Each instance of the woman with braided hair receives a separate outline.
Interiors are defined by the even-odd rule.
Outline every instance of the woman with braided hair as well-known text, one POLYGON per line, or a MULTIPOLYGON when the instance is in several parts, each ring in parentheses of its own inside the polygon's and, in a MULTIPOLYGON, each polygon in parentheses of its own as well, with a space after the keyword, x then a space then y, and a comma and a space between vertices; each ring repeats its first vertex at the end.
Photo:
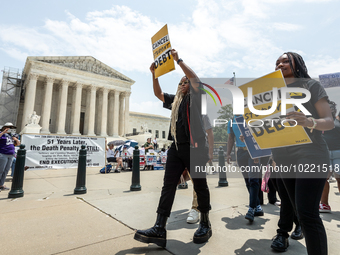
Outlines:
MULTIPOLYGON (((287 169, 300 169, 297 171, 292 171, 289 173, 280 172, 280 178, 278 178, 277 183, 281 198, 280 219, 278 225, 277 235, 274 239, 271 246, 276 251, 286 251, 289 245, 288 240, 288 232, 292 231, 293 224, 294 210, 298 217, 306 241, 307 251, 309 255, 323 255, 327 254, 327 236, 321 219, 319 215, 319 203, 326 180, 329 164, 329 153, 326 143, 322 137, 322 131, 334 129, 334 124, 330 108, 328 102, 328 97, 323 87, 316 81, 310 78, 305 64, 302 58, 299 54, 292 52, 286 52, 277 59, 275 70, 281 70, 286 82, 287 87, 298 87, 308 89, 311 95, 311 99, 302 105, 312 114, 311 118, 307 116, 295 107, 295 111, 287 113, 287 119, 292 119, 291 125, 297 124, 304 127, 313 143, 294 146, 284 147, 272 149, 273 158, 277 166, 287 167, 287 169), (307 170, 311 170, 311 166, 314 166, 314 172, 307 170)), ((302 94, 291 94, 291 98, 303 98, 302 94)))
POLYGON ((198 205, 198 209, 201 213, 200 225, 193 238, 194 243, 203 243, 207 241, 212 234, 211 226, 209 220, 208 215, 210 208, 210 196, 207 184, 205 173, 198 173, 194 172, 194 165, 205 166, 209 158, 205 132, 202 121, 200 104, 201 92, 199 88, 200 84, 197 76, 192 69, 179 58, 176 50, 172 49, 171 55, 183 71, 185 75, 181 80, 177 89, 176 95, 172 95, 162 92, 158 79, 155 78, 155 67, 154 62, 150 67, 153 77, 153 88, 155 96, 163 102, 163 107, 171 110, 171 122, 168 140, 174 140, 168 152, 163 185, 160 199, 157 211, 157 219, 155 224, 152 228, 145 230, 137 230, 134 238, 139 241, 147 243, 154 243, 162 247, 166 247, 166 232, 165 227, 167 219, 170 215, 171 209, 173 203, 177 185, 181 175, 186 168, 190 171, 193 181, 194 189, 197 194, 198 205))

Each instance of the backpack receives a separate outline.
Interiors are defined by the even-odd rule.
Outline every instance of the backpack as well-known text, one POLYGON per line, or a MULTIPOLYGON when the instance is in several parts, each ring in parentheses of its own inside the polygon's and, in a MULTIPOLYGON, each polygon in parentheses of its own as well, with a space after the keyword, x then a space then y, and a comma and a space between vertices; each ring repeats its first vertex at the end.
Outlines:
MULTIPOLYGON (((111 164, 107 164, 106 167, 106 173, 110 173, 111 169, 112 169, 112 165, 111 164)), ((101 170, 100 168, 100 173, 105 174, 105 168, 104 166, 101 170)))

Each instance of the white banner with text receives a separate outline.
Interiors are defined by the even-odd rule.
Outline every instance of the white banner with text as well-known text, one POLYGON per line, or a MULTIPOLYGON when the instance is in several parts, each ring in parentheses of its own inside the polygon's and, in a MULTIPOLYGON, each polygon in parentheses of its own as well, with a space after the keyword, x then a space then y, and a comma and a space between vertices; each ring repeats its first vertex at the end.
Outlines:
POLYGON ((30 170, 39 169, 54 169, 73 168, 77 168, 78 165, 79 151, 82 145, 86 145, 87 155, 87 167, 101 167, 105 165, 105 138, 103 137, 70 136, 50 135, 28 134, 23 134, 21 141, 25 146, 26 152, 26 159, 25 166, 28 166, 30 170))

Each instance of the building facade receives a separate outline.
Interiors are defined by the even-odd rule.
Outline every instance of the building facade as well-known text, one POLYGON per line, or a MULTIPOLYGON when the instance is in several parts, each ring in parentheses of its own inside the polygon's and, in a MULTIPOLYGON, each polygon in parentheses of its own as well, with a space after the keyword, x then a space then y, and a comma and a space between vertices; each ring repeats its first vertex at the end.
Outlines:
POLYGON ((39 133, 46 134, 101 136, 112 138, 125 137, 132 137, 137 134, 150 131, 152 138, 156 136, 162 144, 166 144, 170 119, 163 116, 133 112, 129 112, 129 99, 134 81, 94 58, 90 56, 62 56, 50 57, 44 56, 42 57, 28 57, 26 61, 22 76, 23 84, 16 123, 18 134, 27 125, 30 115, 34 112, 41 117, 39 124, 42 128, 39 133), (141 129, 147 126, 148 130, 141 129))
POLYGON ((134 81, 94 58, 89 56, 81 57, 66 57, 28 57, 24 68, 23 75, 24 83, 22 97, 19 107, 17 122, 18 130, 22 130, 27 123, 30 115, 35 111, 37 115, 41 115, 40 125, 42 126, 41 133, 47 134, 51 133, 96 136, 94 135, 116 137, 124 135, 128 129, 129 117, 129 99, 134 81))
POLYGON ((169 129, 170 123, 170 118, 164 116, 151 114, 142 113, 134 112, 130 112, 129 122, 129 126, 127 136, 133 139, 133 136, 142 133, 146 132, 150 133, 150 138, 155 139, 153 138, 157 137, 157 141, 159 145, 159 148, 166 147, 172 143, 167 140, 168 136, 169 129))

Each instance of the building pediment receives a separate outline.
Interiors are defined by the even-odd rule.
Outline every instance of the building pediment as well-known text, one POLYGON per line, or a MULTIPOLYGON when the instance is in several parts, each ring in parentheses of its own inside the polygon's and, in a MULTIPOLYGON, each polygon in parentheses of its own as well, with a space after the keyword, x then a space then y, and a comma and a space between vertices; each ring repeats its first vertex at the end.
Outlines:
POLYGON ((134 82, 134 81, 112 68, 91 56, 53 56, 49 57, 48 55, 43 57, 28 57, 28 60, 36 61, 64 67, 77 70, 83 71, 100 75, 130 82, 134 82))

